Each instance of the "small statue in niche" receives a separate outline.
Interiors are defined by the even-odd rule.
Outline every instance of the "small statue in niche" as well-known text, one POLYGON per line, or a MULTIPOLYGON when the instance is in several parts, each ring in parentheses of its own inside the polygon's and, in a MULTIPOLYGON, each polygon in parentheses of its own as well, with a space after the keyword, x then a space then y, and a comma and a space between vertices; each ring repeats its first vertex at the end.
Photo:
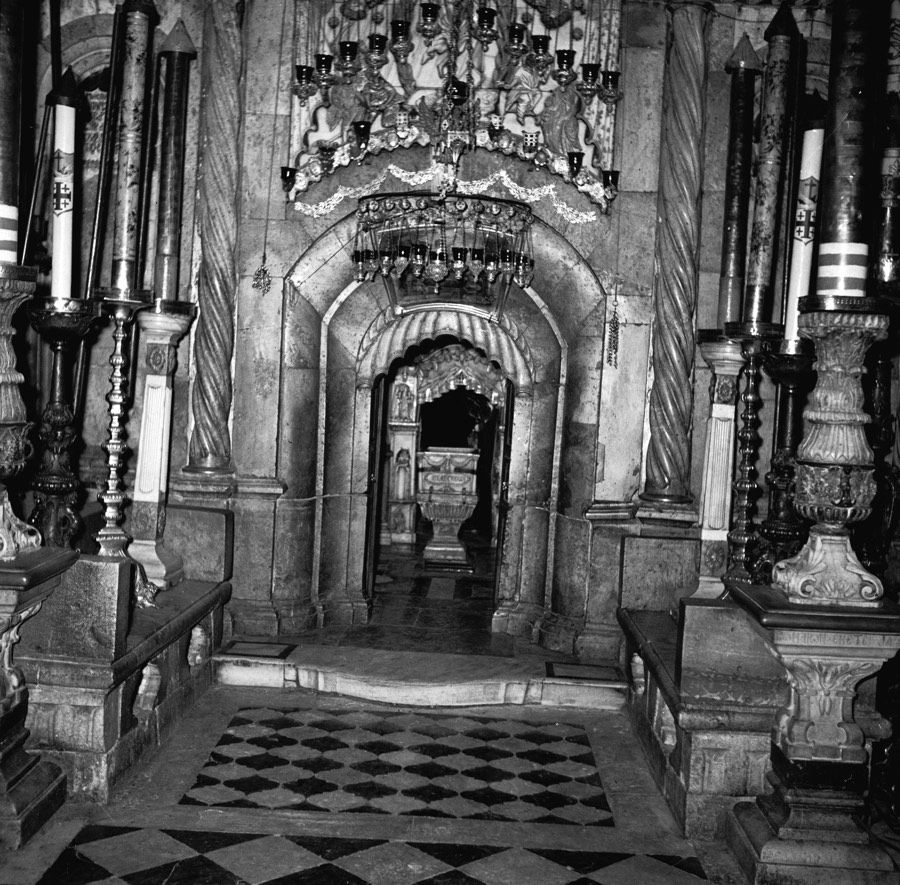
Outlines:
POLYGON ((400 421, 413 421, 413 400, 412 393, 409 386, 404 383, 395 384, 393 418, 400 421))
POLYGON ((409 449, 400 449, 396 457, 395 480, 395 488, 396 500, 405 501, 410 498, 411 490, 411 459, 409 449))

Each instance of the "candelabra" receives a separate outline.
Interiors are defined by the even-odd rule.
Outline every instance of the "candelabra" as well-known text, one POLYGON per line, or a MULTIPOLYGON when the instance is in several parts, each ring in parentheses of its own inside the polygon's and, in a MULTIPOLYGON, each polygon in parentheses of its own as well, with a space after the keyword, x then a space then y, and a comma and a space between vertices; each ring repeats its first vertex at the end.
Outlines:
POLYGON ((45 297, 33 301, 28 310, 31 325, 50 346, 52 353, 51 385, 39 435, 43 448, 39 470, 33 482, 35 504, 27 521, 40 530, 47 546, 69 547, 80 532, 83 523, 78 512, 81 483, 70 467, 70 452, 76 437, 73 426, 75 416, 69 379, 71 370, 70 360, 72 347, 86 337, 97 318, 95 304, 81 299, 58 299, 45 297))
POLYGON ((794 555, 806 540, 807 524, 796 512, 793 506, 793 494, 796 450, 801 437, 801 407, 804 391, 811 378, 813 357, 809 350, 793 346, 793 342, 781 341, 764 353, 763 364, 768 374, 778 386, 778 397, 774 446, 770 468, 765 477, 769 490, 768 514, 760 527, 760 549, 751 568, 753 583, 769 583, 773 566, 778 561, 794 555))

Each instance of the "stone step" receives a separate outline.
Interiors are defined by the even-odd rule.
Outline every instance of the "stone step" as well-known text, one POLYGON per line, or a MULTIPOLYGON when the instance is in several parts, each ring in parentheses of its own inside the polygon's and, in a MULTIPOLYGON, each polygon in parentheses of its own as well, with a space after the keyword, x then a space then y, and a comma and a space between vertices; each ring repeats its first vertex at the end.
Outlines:
POLYGON ((323 646, 292 646, 236 641, 213 658, 215 679, 223 685, 294 689, 298 688, 383 703, 414 706, 445 706, 530 705, 615 710, 624 706, 626 682, 614 664, 582 666, 486 655, 466 655, 323 646))

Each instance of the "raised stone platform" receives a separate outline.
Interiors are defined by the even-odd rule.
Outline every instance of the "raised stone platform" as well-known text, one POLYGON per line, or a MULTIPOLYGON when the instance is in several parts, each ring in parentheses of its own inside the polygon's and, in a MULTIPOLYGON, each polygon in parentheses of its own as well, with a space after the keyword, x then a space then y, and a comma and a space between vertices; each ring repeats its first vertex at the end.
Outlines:
POLYGON ((70 793, 106 802, 112 785, 143 753, 160 742, 170 728, 211 681, 211 654, 221 644, 223 609, 231 594, 230 583, 186 581, 157 597, 157 608, 134 610, 129 627, 127 616, 104 622, 72 616, 105 588, 114 600, 120 586, 128 587, 131 564, 84 556, 67 574, 51 604, 45 605, 45 617, 24 632, 19 659, 31 687, 30 741, 67 773, 70 793))
POLYGON ((788 695, 782 672, 739 608, 728 602, 705 599, 681 599, 678 620, 666 612, 620 609, 618 618, 626 634, 627 653, 632 664, 629 706, 632 723, 649 757, 651 772, 688 838, 713 839, 723 834, 727 812, 737 799, 766 792, 771 727, 778 701, 788 695))
POLYGON ((246 652, 239 655, 218 653, 214 659, 216 681, 224 685, 276 688, 301 688, 377 702, 415 706, 539 705, 613 710, 622 708, 625 698, 625 683, 614 666, 583 669, 597 671, 596 678, 573 678, 562 675, 549 676, 544 660, 480 655, 469 655, 322 646, 299 646, 282 660, 246 652))

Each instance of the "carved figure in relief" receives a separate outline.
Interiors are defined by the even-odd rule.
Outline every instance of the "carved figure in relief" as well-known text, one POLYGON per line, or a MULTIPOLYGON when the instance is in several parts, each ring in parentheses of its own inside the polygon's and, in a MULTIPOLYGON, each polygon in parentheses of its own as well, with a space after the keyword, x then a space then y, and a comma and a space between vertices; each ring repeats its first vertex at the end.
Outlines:
POLYGON ((502 87, 507 90, 504 113, 514 113, 519 124, 524 124, 526 115, 535 115, 537 105, 541 97, 541 91, 540 87, 547 79, 547 75, 541 76, 536 69, 528 63, 529 56, 525 56, 515 68, 503 80, 502 87))
POLYGON ((411 481, 411 457, 408 449, 400 449, 397 455, 396 461, 395 478, 395 488, 396 500, 405 501, 410 498, 412 488, 411 481))
POLYGON ((539 120, 548 149, 558 156, 566 156, 568 152, 582 150, 579 135, 578 115, 581 111, 583 102, 574 85, 570 84, 564 88, 555 89, 547 98, 539 120))
POLYGON ((409 421, 413 420, 413 400, 412 393, 409 386, 404 383, 395 384, 393 418, 402 421, 409 421))

